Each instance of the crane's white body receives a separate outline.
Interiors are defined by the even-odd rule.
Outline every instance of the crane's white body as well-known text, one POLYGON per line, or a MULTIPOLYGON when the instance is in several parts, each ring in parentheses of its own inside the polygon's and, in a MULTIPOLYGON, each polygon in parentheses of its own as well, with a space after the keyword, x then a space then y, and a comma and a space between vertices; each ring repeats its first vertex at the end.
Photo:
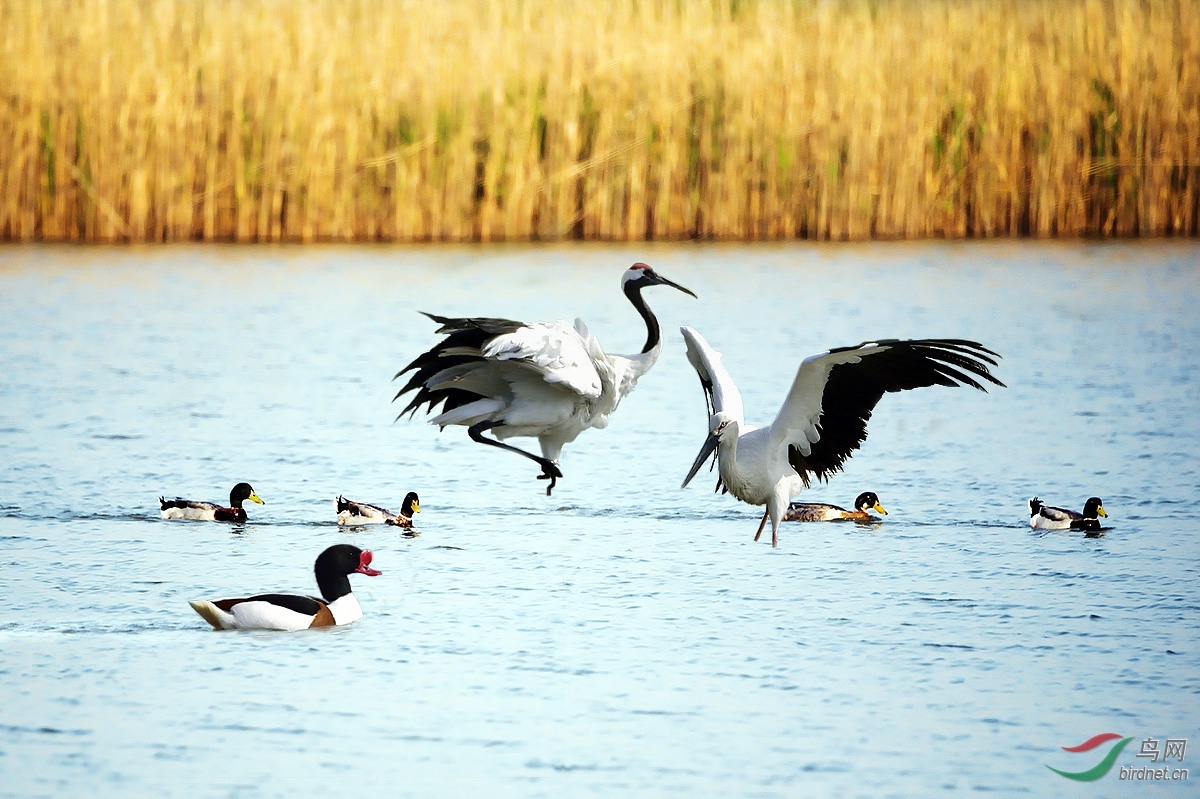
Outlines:
POLYGON ((591 428, 604 429, 622 399, 635 389, 638 379, 654 365, 661 350, 661 342, 647 352, 628 356, 606 354, 582 320, 576 319, 573 327, 564 322, 527 324, 511 333, 495 337, 481 350, 484 359, 443 370, 426 384, 431 390, 452 387, 487 395, 434 417, 428 423, 443 427, 447 425, 472 425, 482 421, 503 421, 503 426, 492 431, 496 438, 537 437, 544 457, 556 462, 564 445, 575 440, 581 432, 591 428))

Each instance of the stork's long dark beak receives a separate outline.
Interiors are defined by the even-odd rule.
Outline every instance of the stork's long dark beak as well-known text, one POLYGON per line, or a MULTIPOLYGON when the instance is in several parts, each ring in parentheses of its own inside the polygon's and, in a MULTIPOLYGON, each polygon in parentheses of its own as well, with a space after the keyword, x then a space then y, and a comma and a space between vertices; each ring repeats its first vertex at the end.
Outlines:
POLYGON ((719 442, 718 434, 712 433, 706 440, 692 466, 682 484, 681 489, 686 487, 696 474, 707 459, 713 454, 717 447, 719 442))
POLYGON ((696 294, 690 290, 654 272, 653 277, 658 284, 670 286, 695 298, 698 298, 696 294))

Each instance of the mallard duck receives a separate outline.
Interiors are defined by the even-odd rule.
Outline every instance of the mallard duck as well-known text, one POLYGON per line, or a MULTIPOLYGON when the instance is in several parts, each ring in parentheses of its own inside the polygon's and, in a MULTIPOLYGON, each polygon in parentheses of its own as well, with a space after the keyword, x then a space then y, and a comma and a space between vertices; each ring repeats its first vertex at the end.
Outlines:
POLYGON ((340 543, 324 550, 315 561, 314 572, 322 599, 292 594, 261 594, 247 597, 189 601, 190 606, 216 629, 264 629, 288 631, 348 624, 363 617, 363 612, 351 589, 348 577, 352 572, 374 577, 382 573, 370 567, 373 557, 371 551, 340 543))
POLYGON ((409 530, 413 529, 412 514, 420 512, 418 496, 415 492, 409 492, 404 499, 401 510, 398 515, 380 506, 349 500, 340 495, 335 500, 338 525, 386 524, 396 526, 409 530))
POLYGON ((238 522, 247 520, 247 515, 242 503, 247 500, 260 504, 265 504, 248 483, 242 482, 234 486, 230 493, 230 507, 223 507, 215 503, 182 499, 178 497, 169 500, 160 496, 159 500, 162 519, 172 519, 232 521, 238 522))
POLYGON ((831 504, 796 502, 790 503, 783 520, 804 522, 821 521, 848 520, 861 522, 878 521, 878 517, 872 515, 867 511, 872 510, 887 516, 887 511, 882 507, 876 494, 869 491, 859 495, 855 501, 853 512, 831 504))
POLYGON ((1030 527, 1037 529, 1067 529, 1093 531, 1101 529, 1098 516, 1107 517, 1100 497, 1091 497, 1086 501, 1082 514, 1071 510, 1045 505, 1036 497, 1028 501, 1030 513, 1030 527))

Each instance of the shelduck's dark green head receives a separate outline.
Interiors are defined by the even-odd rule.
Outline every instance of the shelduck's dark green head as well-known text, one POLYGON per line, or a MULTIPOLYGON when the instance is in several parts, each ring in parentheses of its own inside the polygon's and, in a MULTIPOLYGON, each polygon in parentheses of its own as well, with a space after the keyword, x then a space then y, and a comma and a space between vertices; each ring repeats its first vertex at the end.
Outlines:
POLYGON ((415 513, 419 513, 420 511, 418 496, 416 492, 409 492, 405 497, 402 507, 401 514, 410 517, 415 513))
POLYGON ((855 502, 855 508, 860 511, 865 512, 869 510, 873 510, 886 516, 888 512, 884 509, 875 493, 868 491, 859 495, 855 502))
POLYGON ((1098 497, 1090 497, 1085 504, 1083 514, 1084 518, 1090 519, 1097 518, 1097 516, 1108 517, 1103 507, 1102 500, 1098 497))
POLYGON ((242 482, 234 486, 230 494, 230 506, 234 508, 241 508, 244 501, 249 500, 258 504, 265 504, 263 500, 259 498, 250 484, 242 482))

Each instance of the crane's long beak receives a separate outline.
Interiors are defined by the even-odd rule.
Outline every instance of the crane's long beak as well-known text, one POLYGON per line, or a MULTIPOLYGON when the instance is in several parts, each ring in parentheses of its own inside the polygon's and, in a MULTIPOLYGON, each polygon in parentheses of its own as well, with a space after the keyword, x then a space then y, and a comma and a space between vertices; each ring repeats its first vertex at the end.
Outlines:
POLYGON ((656 274, 658 280, 661 284, 670 286, 695 298, 698 298, 696 294, 690 290, 668 279, 656 274))
POLYGON ((686 487, 696 474, 704 463, 713 453, 717 447, 719 442, 718 434, 712 433, 706 440, 681 486, 681 489, 686 487))

